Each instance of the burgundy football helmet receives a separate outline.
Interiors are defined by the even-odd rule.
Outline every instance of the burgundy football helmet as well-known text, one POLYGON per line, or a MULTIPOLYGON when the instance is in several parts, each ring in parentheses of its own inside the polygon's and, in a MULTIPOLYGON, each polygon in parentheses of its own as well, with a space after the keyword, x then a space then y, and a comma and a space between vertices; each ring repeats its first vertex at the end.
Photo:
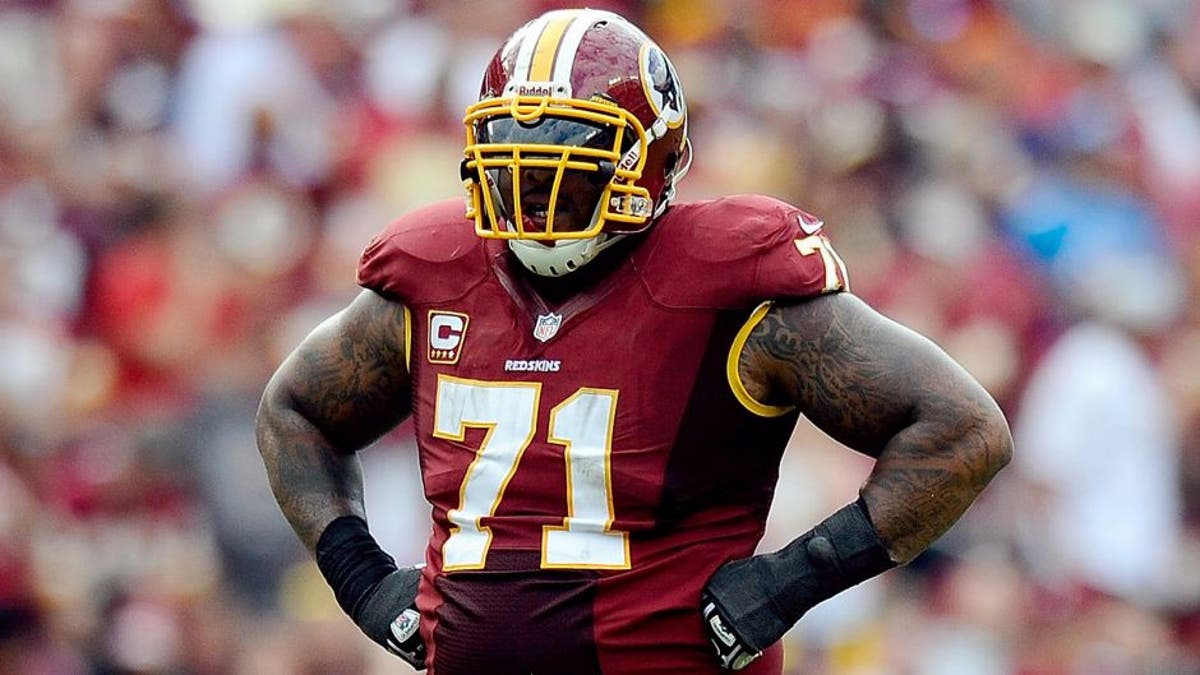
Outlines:
POLYGON ((525 267, 538 274, 556 277, 577 269, 625 235, 643 231, 665 210, 690 162, 686 105, 679 79, 666 54, 641 30, 617 14, 606 11, 583 9, 550 11, 518 29, 494 56, 484 75, 479 102, 468 107, 464 121, 468 138, 461 173, 467 193, 467 212, 481 237, 505 239, 525 267))

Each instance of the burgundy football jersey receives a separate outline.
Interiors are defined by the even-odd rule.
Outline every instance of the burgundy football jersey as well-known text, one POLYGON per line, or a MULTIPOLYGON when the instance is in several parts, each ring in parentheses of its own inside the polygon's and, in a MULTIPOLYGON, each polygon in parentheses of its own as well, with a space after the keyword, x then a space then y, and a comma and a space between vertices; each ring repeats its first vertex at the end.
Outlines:
MULTIPOLYGON (((801 297, 845 289, 845 270, 812 216, 785 203, 757 195, 672 206, 614 272, 558 306, 536 293, 502 241, 477 239, 459 200, 439 203, 399 219, 374 239, 362 256, 359 283, 409 308, 413 410, 425 495, 432 507, 433 525, 418 602, 432 675, 491 673, 718 673, 716 660, 702 630, 698 598, 705 582, 723 562, 751 555, 764 530, 782 455, 798 413, 752 401, 736 377, 736 354, 769 300, 801 297)), ((778 646, 743 672, 778 673, 782 667, 778 646)))

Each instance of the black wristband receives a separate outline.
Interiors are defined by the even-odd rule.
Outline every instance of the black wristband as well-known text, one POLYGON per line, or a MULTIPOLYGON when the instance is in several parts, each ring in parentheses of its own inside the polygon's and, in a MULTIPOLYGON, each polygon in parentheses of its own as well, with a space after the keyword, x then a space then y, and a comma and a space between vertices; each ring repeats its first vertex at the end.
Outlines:
MULTIPOLYGON (((760 652, 781 637, 812 607, 844 590, 895 566, 867 515, 861 498, 836 512, 811 530, 778 551, 730 562, 718 569, 706 584, 701 600, 702 608, 710 602, 714 605, 724 630, 731 630, 750 652, 760 652)), ((721 638, 721 642, 730 646, 729 640, 721 638)))
POLYGON ((775 597, 782 618, 793 623, 815 605, 847 589, 896 566, 879 537, 867 514, 866 507, 861 497, 827 518, 807 533, 768 557, 776 579, 781 584, 775 597))
POLYGON ((340 517, 331 522, 322 533, 316 545, 315 555, 317 566, 333 591, 338 604, 357 624, 359 612, 365 600, 380 581, 397 568, 393 558, 381 549, 369 531, 366 522, 358 516, 349 515, 340 517))

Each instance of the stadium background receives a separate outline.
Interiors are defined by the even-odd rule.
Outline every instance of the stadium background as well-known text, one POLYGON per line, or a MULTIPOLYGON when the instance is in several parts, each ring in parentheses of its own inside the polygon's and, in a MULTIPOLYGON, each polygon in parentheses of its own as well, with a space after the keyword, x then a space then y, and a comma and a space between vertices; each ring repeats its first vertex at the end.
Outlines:
MULTIPOLYGON (((474 95, 483 65, 505 33, 555 3, 506 0, 435 2, 372 0, 10 0, 0 3, 0 673, 302 674, 404 671, 344 620, 272 502, 253 442, 252 415, 267 375, 308 329, 353 296, 356 257, 371 234, 396 214, 431 199, 456 195, 462 108, 474 95)), ((824 218, 861 296, 939 342, 986 384, 1007 410, 1017 435, 1016 459, 961 523, 916 563, 821 606, 787 637, 789 674, 1068 675, 1200 672, 1200 272, 1200 9, 1189 0, 842 0, 695 2, 594 2, 637 20, 672 54, 688 94, 696 159, 682 198, 755 190, 791 200, 824 218)), ((788 454, 766 547, 778 545, 851 498, 870 465, 805 426, 788 454)), ((380 537, 402 562, 418 559, 426 525, 410 443, 401 432, 366 454, 369 510, 380 537)))

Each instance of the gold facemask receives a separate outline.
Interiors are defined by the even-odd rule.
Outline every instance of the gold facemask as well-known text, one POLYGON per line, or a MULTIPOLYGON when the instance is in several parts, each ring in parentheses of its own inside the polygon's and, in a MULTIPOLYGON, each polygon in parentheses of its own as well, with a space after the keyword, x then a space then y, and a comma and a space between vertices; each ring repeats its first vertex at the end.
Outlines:
POLYGON ((640 179, 647 155, 648 135, 639 120, 629 112, 609 102, 538 96, 516 96, 486 99, 468 107, 464 121, 468 138, 460 173, 467 193, 467 217, 474 219, 476 234, 483 238, 539 240, 544 241, 593 238, 605 230, 614 233, 639 231, 650 218, 652 210, 649 190, 634 184, 640 179), (582 172, 594 180, 606 180, 591 222, 582 229, 555 228, 555 207, 567 172, 582 172), (528 130, 551 120, 565 120, 595 132, 588 146, 572 144, 572 138, 564 137, 555 142, 535 142, 537 133, 529 133, 530 141, 501 142, 479 141, 491 123, 507 122, 528 130), (538 169, 553 175, 545 227, 537 230, 525 228, 522 207, 522 172, 528 169, 538 169), (502 195, 498 181, 489 172, 511 171, 511 194, 502 195))

